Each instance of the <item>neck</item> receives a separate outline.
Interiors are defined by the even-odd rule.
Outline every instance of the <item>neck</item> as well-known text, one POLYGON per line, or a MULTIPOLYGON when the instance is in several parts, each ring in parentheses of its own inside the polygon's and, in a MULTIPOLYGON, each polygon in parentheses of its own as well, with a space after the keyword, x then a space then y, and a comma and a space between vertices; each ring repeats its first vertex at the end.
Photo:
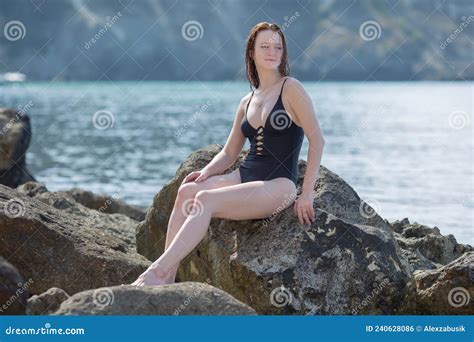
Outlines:
POLYGON ((281 80, 282 76, 279 74, 278 70, 274 70, 264 69, 260 70, 257 68, 260 83, 258 88, 260 91, 264 91, 271 87, 281 80))

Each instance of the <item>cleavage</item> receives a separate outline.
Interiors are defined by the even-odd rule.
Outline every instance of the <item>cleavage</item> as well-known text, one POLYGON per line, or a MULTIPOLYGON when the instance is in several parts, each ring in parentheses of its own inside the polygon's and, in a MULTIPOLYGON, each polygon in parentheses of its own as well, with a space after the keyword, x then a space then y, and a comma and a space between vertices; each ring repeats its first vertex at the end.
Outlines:
MULTIPOLYGON (((277 105, 279 101, 279 95, 276 101, 273 105, 270 110, 266 110, 262 109, 260 113, 260 114, 264 113, 265 115, 263 123, 262 121, 263 124, 257 126, 257 128, 249 121, 249 117, 248 112, 247 110, 247 121, 252 128, 258 130, 258 128, 262 127, 265 128, 267 122, 270 116, 274 110, 277 105)), ((259 108, 261 108, 262 107, 256 106, 259 108)), ((255 101, 254 103, 254 108, 255 106, 255 101)), ((257 103, 262 103, 260 102, 259 102, 257 103)))

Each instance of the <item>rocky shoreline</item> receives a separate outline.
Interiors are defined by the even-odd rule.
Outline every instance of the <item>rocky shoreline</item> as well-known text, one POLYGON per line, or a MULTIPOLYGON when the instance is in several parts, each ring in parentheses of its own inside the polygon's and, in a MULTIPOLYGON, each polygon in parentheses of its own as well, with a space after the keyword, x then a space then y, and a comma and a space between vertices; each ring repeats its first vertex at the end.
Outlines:
MULTIPOLYGON (((175 284, 141 288, 128 285, 163 252, 168 221, 179 185, 189 172, 201 169, 222 149, 223 145, 211 145, 194 152, 180 165, 175 175, 155 196, 152 204, 144 211, 113 197, 95 194, 76 188, 64 191, 51 192, 41 183, 28 179, 0 186, 0 279, 0 314, 15 315, 344 315, 442 315, 473 315, 474 251, 472 246, 458 243, 453 235, 443 236, 437 227, 430 227, 404 219, 392 222, 387 221, 357 195, 355 190, 340 177, 321 165, 320 174, 315 186, 316 220, 309 226, 302 226, 292 212, 292 206, 268 219, 235 221, 213 218, 205 239, 182 261, 175 284)), ((299 185, 303 180, 306 163, 299 160, 299 185)), ((245 157, 245 150, 226 172, 232 172, 245 157)), ((1 139, 11 142, 25 141, 20 135, 16 140, 4 134, 1 139)), ((25 120, 14 124, 25 125, 25 120)))
MULTIPOLYGON (((323 166, 315 188, 315 205, 318 209, 315 222, 310 226, 301 226, 289 208, 275 216, 272 221, 257 220, 235 221, 213 218, 207 236, 181 264, 176 284, 141 288, 121 284, 131 283, 163 251, 167 222, 178 187, 185 175, 209 162, 222 146, 212 145, 191 154, 178 169, 175 177, 167 183, 157 195, 146 213, 119 200, 77 189, 51 192, 40 182, 28 182, 15 188, 0 185, 0 202, 3 208, 0 214, 0 277, 1 314, 66 315, 149 314, 153 315, 192 314, 274 314, 297 315, 364 314, 472 314, 473 270, 474 251, 470 245, 458 244, 452 235, 442 236, 437 227, 431 228, 406 219, 389 223, 374 212, 368 214, 364 203, 353 189, 338 176, 323 166), (102 210, 112 200, 114 204, 102 210)), ((300 173, 304 176, 305 162, 300 161, 300 173)), ((238 166, 240 159, 228 172, 238 166)))

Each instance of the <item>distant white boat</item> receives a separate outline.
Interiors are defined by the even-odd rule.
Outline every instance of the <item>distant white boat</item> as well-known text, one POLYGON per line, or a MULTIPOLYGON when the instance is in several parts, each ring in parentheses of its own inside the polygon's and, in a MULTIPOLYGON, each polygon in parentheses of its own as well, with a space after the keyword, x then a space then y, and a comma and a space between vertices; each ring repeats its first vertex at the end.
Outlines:
POLYGON ((0 75, 0 82, 22 82, 26 80, 26 75, 22 73, 18 72, 9 72, 1 74, 0 75))

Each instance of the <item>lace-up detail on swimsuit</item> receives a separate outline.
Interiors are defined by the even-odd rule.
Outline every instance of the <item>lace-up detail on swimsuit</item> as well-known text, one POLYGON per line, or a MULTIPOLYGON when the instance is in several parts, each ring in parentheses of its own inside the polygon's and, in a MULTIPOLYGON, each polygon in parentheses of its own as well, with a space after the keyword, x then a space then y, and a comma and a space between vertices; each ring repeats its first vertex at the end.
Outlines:
POLYGON ((256 155, 262 155, 263 147, 262 147, 264 143, 263 141, 264 139, 263 131, 263 127, 261 127, 257 130, 256 141, 257 139, 256 146, 256 155))

